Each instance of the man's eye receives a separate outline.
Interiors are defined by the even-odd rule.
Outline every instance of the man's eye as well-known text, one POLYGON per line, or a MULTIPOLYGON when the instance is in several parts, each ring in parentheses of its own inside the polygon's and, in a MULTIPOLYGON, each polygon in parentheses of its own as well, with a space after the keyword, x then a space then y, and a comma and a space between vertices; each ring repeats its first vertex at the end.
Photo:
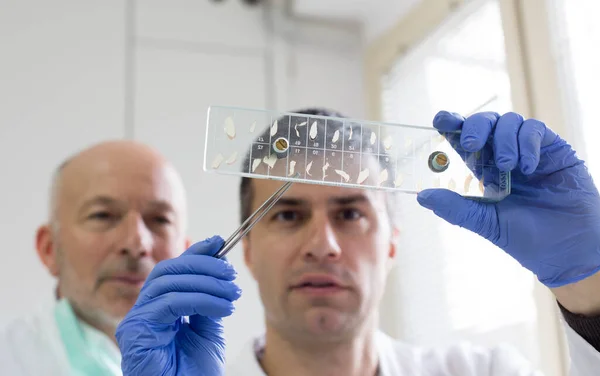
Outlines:
POLYGON ((98 211, 100 212, 95 212, 89 215, 88 218, 88 219, 97 220, 108 220, 112 218, 112 216, 109 212, 103 211, 98 211))
POLYGON ((299 219, 299 215, 297 212, 291 211, 281 211, 283 212, 278 212, 274 217, 275 220, 282 221, 294 221, 299 219))
POLYGON ((160 224, 167 224, 171 223, 169 219, 167 217, 163 216, 156 216, 155 218, 154 216, 154 221, 160 224))
POLYGON ((340 218, 343 220, 356 220, 362 217, 362 215, 358 210, 352 209, 343 209, 339 214, 340 218))

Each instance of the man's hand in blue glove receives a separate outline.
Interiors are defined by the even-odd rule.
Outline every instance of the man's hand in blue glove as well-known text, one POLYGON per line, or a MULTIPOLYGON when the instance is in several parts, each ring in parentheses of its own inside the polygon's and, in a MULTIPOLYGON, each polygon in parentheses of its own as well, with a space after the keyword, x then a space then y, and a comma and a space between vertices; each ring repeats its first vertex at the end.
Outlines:
POLYGON ((143 375, 207 375, 214 376, 223 374, 225 346, 221 318, 232 314, 234 309, 233 302, 240 297, 241 292, 234 282, 236 274, 232 266, 225 261, 212 257, 219 249, 224 242, 220 237, 214 237, 205 241, 194 244, 179 257, 158 263, 151 273, 142 289, 135 305, 117 328, 116 336, 122 355, 122 370, 126 376, 143 375))
POLYGON ((572 147, 541 122, 533 119, 525 120, 519 114, 509 113, 501 116, 497 113, 487 112, 475 114, 466 119, 459 115, 443 111, 436 115, 433 124, 440 132, 461 130, 459 142, 459 146, 468 152, 481 151, 481 155, 489 155, 499 170, 512 172, 512 193, 499 203, 482 203, 467 199, 451 191, 440 189, 423 190, 418 196, 419 203, 450 223, 473 231, 502 249, 535 274, 542 283, 553 288, 580 281, 600 271, 600 197, 584 162, 577 157, 572 147))

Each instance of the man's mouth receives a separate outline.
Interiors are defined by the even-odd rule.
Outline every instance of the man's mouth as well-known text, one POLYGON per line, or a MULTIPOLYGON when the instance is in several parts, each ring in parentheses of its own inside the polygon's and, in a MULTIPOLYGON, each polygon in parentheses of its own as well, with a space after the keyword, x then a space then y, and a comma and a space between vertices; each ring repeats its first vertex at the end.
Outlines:
POLYGON ((137 275, 115 275, 117 276, 113 276, 109 279, 115 282, 124 284, 128 285, 141 287, 145 282, 146 278, 145 276, 137 275))
POLYGON ((293 290, 305 293, 323 295, 337 293, 343 291, 347 289, 341 282, 334 278, 330 276, 320 275, 312 275, 308 276, 305 276, 292 286, 292 290, 293 290))

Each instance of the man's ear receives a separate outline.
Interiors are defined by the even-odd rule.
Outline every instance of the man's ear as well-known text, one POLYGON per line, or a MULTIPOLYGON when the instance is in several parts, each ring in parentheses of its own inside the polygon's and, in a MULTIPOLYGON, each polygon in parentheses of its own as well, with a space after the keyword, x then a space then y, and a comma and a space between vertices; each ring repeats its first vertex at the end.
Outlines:
POLYGON ((59 272, 57 263, 56 246, 56 242, 53 235, 52 231, 48 225, 44 225, 39 227, 36 233, 36 247, 37 253, 39 257, 42 262, 46 267, 52 276, 57 277, 59 272))
POLYGON ((251 251, 249 235, 248 233, 242 240, 242 244, 245 264, 249 270, 252 275, 252 276, 256 281, 256 279, 253 266, 253 262, 251 254, 251 251))
POLYGON ((400 230, 398 227, 394 226, 393 225, 391 233, 389 249, 388 253, 389 263, 390 268, 393 266, 396 260, 396 257, 398 253, 398 247, 400 235, 400 230))

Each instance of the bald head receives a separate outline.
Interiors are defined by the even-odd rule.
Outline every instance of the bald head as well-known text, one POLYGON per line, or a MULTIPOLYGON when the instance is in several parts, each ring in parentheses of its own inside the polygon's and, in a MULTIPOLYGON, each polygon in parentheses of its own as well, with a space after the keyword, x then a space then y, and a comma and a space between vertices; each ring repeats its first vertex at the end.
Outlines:
POLYGON ((175 205, 181 210, 183 225, 187 223, 186 212, 186 194, 181 177, 169 161, 156 150, 147 145, 138 142, 125 140, 115 140, 102 142, 85 149, 67 158, 56 170, 53 176, 51 185, 49 214, 52 227, 58 226, 59 222, 58 213, 62 204, 72 194, 72 190, 84 182, 109 176, 114 179, 118 178, 127 181, 137 175, 147 175, 141 178, 149 179, 154 183, 162 186, 166 184, 172 192, 175 205))

